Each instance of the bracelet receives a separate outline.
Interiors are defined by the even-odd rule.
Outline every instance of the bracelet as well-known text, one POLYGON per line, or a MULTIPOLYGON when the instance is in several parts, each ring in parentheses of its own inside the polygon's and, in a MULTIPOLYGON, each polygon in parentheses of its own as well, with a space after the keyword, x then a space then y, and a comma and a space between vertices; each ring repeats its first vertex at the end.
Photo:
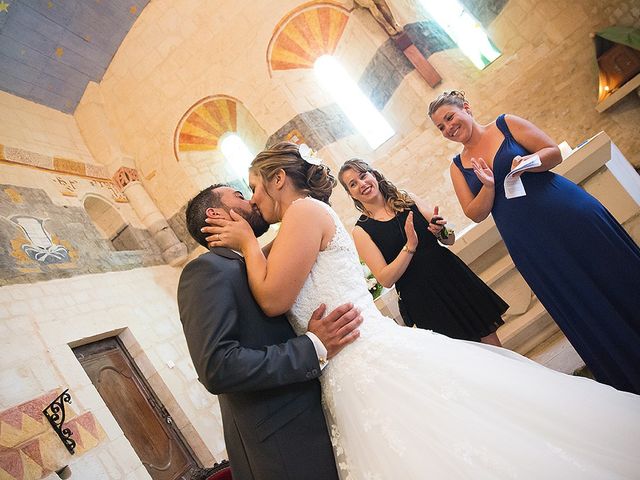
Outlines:
POLYGON ((402 249, 402 251, 404 251, 411 255, 415 254, 416 250, 410 250, 407 244, 405 244, 402 249))

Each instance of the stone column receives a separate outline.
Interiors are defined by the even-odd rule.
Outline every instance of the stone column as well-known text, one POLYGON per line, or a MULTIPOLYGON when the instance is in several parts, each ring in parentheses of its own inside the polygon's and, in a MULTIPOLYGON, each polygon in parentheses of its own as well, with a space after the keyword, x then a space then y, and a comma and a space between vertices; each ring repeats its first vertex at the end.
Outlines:
POLYGON ((158 208, 153 201, 140 181, 137 171, 132 167, 136 165, 133 159, 124 154, 112 123, 110 121, 105 108, 99 85, 94 82, 89 82, 82 99, 74 114, 81 133, 89 150, 98 162, 106 166, 114 181, 127 198, 136 213, 162 251, 162 258, 173 267, 184 263, 187 257, 187 247, 177 237, 158 208))
POLYGON ((163 259, 172 266, 179 266, 186 261, 188 254, 187 246, 180 241, 141 183, 136 170, 128 167, 120 167, 113 176, 114 182, 118 185, 128 199, 130 204, 161 250, 163 259))

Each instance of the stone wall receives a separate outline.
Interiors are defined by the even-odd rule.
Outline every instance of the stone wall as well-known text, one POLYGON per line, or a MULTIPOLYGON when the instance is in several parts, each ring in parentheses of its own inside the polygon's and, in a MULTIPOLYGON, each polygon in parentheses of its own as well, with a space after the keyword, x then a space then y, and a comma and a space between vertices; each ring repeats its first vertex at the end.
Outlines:
MULTIPOLYGON (((0 378, 0 412, 34 400, 54 390, 58 393, 69 387, 73 402, 72 407, 76 412, 91 412, 106 434, 96 440, 93 450, 83 455, 60 458, 70 465, 74 478, 84 479, 111 478, 150 478, 116 422, 73 353, 71 347, 112 336, 118 336, 203 465, 209 465, 226 457, 216 396, 209 394, 199 382, 190 359, 178 315, 175 294, 180 271, 167 265, 128 271, 81 276, 26 285, 11 285, 0 288, 0 347, 2 366, 0 378)), ((41 434, 30 429, 29 439, 41 434)))
POLYGON ((36 480, 49 476, 58 477, 52 473, 62 470, 75 458, 79 458, 105 440, 106 435, 100 424, 90 411, 77 414, 73 406, 73 397, 69 391, 53 390, 0 412, 0 443, 3 447, 0 453, 0 473, 5 480, 36 480), (61 433, 68 429, 69 435, 63 435, 65 444, 49 423, 49 419, 53 420, 61 433), (43 414, 46 409, 48 417, 43 414), (67 443, 71 451, 66 448, 67 443))
POLYGON ((0 92, 0 114, 3 126, 0 132, 0 265, 0 285, 70 277, 75 275, 128 269, 165 263, 157 246, 117 185, 109 176, 106 168, 96 163, 87 149, 73 116, 0 92), (97 229, 85 207, 85 201, 90 198, 110 207, 123 226, 127 226, 128 242, 112 243, 110 237, 97 229), (136 246, 124 251, 128 244, 136 246))
MULTIPOLYGON (((32 282, 84 274, 128 269, 165 263, 157 246, 128 203, 126 198, 111 179, 66 171, 54 170, 55 162, 51 161, 51 170, 42 166, 54 158, 15 148, 0 147, 0 174, 3 180, 0 187, 0 285, 32 282), (120 225, 112 225, 120 231, 99 231, 99 226, 92 220, 86 201, 95 200, 109 210, 120 225)), ((73 165, 87 167, 74 161, 73 165)))
MULTIPOLYGON (((603 115, 594 110, 597 93, 594 50, 589 33, 612 24, 640 27, 640 8, 633 0, 488 0, 463 2, 478 15, 503 56, 480 72, 441 35, 414 0, 389 1, 399 20, 444 79, 436 89, 430 88, 415 70, 409 66, 374 19, 349 0, 340 1, 350 16, 335 53, 355 80, 365 89, 397 133, 374 152, 353 130, 326 94, 320 91, 310 69, 269 72, 266 50, 279 22, 301 3, 293 0, 218 3, 215 8, 206 0, 154 0, 143 10, 94 93, 104 101, 104 112, 120 149, 134 158, 141 180, 177 234, 195 254, 199 251, 187 235, 183 218, 187 199, 211 181, 176 158, 174 140, 179 121, 194 104, 211 95, 226 95, 241 101, 267 143, 295 132, 320 150, 320 155, 335 170, 349 157, 367 158, 399 185, 438 205, 458 231, 471 223, 461 212, 449 181, 448 166, 459 146, 444 140, 426 117, 427 104, 441 89, 465 89, 479 121, 489 122, 505 111, 531 119, 559 142, 566 139, 573 147, 604 129, 632 163, 640 166, 640 98, 630 95, 603 115)), ((88 454, 70 460, 76 478, 149 478, 145 470, 69 347, 112 335, 118 335, 204 465, 225 457, 217 399, 201 387, 189 358, 176 309, 175 296, 179 271, 167 266, 131 269, 161 262, 139 219, 114 185, 89 152, 78 127, 92 114, 84 98, 79 108, 84 114, 71 117, 0 92, 1 143, 0 176, 0 251, 3 271, 0 292, 0 413, 69 386, 80 412, 92 412, 107 434, 88 454), (134 230, 145 247, 140 253, 115 251, 92 223, 82 204, 88 194, 105 199, 134 230), (34 258, 39 249, 31 249, 17 218, 26 217, 41 224, 53 247, 46 258, 61 256, 62 262, 42 262, 34 258)), ((340 186, 331 201, 345 223, 351 225, 358 215, 340 186)), ((595 187, 593 193, 607 204, 607 193, 617 185, 595 176, 586 183, 595 187)), ((625 224, 637 240, 639 224, 637 215, 625 224)), ((85 135, 99 135, 99 129, 83 128, 85 135)))
MULTIPOLYGON (((227 95, 239 99, 269 136, 268 144, 296 130, 315 147, 328 149, 331 163, 337 166, 354 155, 371 160, 400 185, 441 206, 444 213, 459 230, 472 223, 460 211, 448 175, 449 161, 459 147, 442 139, 426 117, 427 103, 441 90, 457 88, 466 91, 479 121, 490 122, 500 113, 509 112, 532 120, 559 142, 566 140, 573 147, 604 129, 634 165, 640 165, 640 140, 635 133, 640 122, 640 100, 632 94, 604 114, 595 112, 597 75, 590 32, 613 24, 637 27, 640 23, 640 9, 630 0, 539 1, 525 0, 465 2, 481 21, 503 56, 480 72, 439 31, 417 2, 398 0, 388 2, 403 26, 442 76, 443 82, 435 89, 430 88, 390 42, 389 37, 365 10, 355 9, 349 0, 340 1, 350 15, 334 53, 350 74, 366 90, 396 131, 396 135, 373 152, 344 120, 329 97, 320 90, 311 69, 268 71, 268 46, 280 22, 300 4, 291 0, 253 2, 250 9, 234 3, 218 5, 214 16, 206 2, 152 2, 145 8, 115 57, 100 86, 107 111, 126 150, 134 156, 146 187, 168 219, 181 210, 202 180, 192 178, 174 158, 172 135, 182 115, 200 99, 210 95, 227 95), (178 17, 189 21, 174 22, 178 17)), ((338 192, 335 204, 344 221, 350 224, 356 213, 338 192)))

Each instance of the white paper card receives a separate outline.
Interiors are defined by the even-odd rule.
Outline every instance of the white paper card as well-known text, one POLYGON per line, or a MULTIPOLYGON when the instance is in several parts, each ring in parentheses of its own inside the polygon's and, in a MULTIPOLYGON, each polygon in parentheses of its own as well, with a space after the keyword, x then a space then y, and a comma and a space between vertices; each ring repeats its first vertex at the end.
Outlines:
POLYGON ((525 161, 521 162, 518 166, 507 174, 504 181, 504 185, 505 197, 508 199, 525 196, 526 192, 520 176, 513 176, 519 173, 540 166, 541 162, 539 156, 535 154, 525 161))

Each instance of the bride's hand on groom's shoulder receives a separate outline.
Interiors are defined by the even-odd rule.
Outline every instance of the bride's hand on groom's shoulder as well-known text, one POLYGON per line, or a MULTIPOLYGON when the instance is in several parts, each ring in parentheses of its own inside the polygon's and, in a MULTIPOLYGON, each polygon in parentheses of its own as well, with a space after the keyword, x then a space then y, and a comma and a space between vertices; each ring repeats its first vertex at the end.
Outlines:
POLYGON ((224 247, 233 249, 239 251, 244 251, 250 242, 255 242, 256 238, 250 225, 244 218, 233 210, 230 210, 231 219, 213 218, 208 217, 205 220, 208 225, 202 228, 202 232, 206 233, 211 235, 206 237, 209 247, 224 247))

